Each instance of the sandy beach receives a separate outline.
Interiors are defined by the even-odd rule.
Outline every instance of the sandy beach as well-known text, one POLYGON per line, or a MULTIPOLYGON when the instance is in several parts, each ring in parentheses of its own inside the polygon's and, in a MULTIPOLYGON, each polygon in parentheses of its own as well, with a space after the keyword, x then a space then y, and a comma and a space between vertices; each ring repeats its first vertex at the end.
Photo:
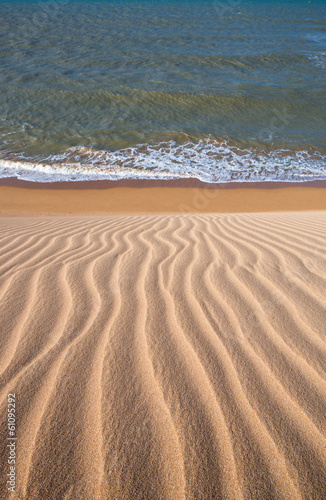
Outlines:
POLYGON ((254 212, 326 210, 326 181, 317 181, 298 183, 275 182, 208 184, 195 179, 155 180, 136 180, 73 182, 57 182, 39 183, 22 181, 15 178, 0 179, 0 214, 77 214, 81 215, 108 214, 117 214, 198 213, 231 213, 254 212))
POLYGON ((326 0, 236 0, 220 1, 76 0, 70 1, 0 0, 0 500, 326 500, 326 0))
MULTIPOLYGON (((85 196, 80 211, 97 212, 87 190, 53 190, 47 205, 41 204, 39 193, 49 194, 45 188, 27 190, 22 211, 18 193, 26 187, 1 186, 0 248, 1 396, 1 497, 33 500, 68 499, 84 500, 107 499, 185 500, 234 499, 325 499, 326 476, 326 352, 325 333, 326 247, 326 212, 322 210, 322 188, 297 188, 295 197, 289 197, 294 187, 262 190, 266 198, 285 192, 294 212, 277 210, 249 212, 253 198, 247 190, 247 213, 198 213, 146 214, 61 215, 76 202, 71 196, 85 196), (7 395, 11 392, 16 396, 16 494, 7 493, 8 456, 7 395), (65 209, 55 215, 39 215, 55 210, 55 195, 67 199, 65 209), (303 189, 317 192, 300 208, 297 197, 303 189), (3 194, 11 188, 12 204, 3 194)), ((236 190, 225 190, 216 197, 207 198, 206 212, 220 196, 229 196, 225 211, 232 212, 236 190)), ((188 189, 188 199, 180 197, 179 202, 190 205, 193 189, 188 189)), ((137 210, 120 197, 120 208, 137 210)), ((102 204, 104 191, 97 190, 98 196, 102 204)))

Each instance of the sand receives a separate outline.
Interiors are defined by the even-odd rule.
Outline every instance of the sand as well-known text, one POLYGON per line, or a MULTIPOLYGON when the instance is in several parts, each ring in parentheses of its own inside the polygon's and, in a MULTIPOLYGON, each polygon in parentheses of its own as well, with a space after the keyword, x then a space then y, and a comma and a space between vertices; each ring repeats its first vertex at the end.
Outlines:
POLYGON ((0 483, 1 498, 50 500, 135 499, 153 500, 268 499, 325 499, 326 483, 326 345, 325 338, 326 244, 326 211, 281 213, 72 216, 1 216, 0 221, 0 274, 1 462, 0 483), (7 394, 15 392, 17 404, 16 494, 7 494, 7 394))
POLYGON ((1 179, 0 184, 0 213, 5 214, 110 214, 189 213, 223 213, 326 210, 326 181, 319 181, 300 183, 278 183, 274 182, 211 184, 201 182, 195 179, 182 179, 167 181, 139 180, 41 183, 35 183, 11 179, 1 179))

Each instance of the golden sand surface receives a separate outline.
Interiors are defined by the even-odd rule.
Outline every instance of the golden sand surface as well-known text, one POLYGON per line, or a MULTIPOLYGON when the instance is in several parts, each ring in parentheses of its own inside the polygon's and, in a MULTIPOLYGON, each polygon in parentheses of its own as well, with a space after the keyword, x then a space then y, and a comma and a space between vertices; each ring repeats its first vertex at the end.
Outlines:
POLYGON ((253 499, 266 500, 325 499, 326 475, 326 349, 325 334, 326 278, 326 211, 281 213, 76 216, 0 216, 0 344, 1 438, 0 485, 1 497, 34 500, 103 500, 168 500, 253 499), (16 496, 7 494, 7 393, 15 393, 17 422, 16 496))
POLYGON ((130 214, 169 213, 222 213, 326 210, 326 182, 320 181, 300 184, 286 183, 249 183, 209 184, 192 179, 165 181, 144 181, 138 180, 85 182, 37 183, 5 179, 0 181, 0 214, 104 214, 121 213, 130 214))

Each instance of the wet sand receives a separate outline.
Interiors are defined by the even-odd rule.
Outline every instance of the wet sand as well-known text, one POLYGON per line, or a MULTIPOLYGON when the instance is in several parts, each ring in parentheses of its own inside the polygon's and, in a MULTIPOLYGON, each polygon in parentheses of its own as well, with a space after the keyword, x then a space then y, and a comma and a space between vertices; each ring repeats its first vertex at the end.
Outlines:
POLYGON ((11 179, 2 179, 0 183, 0 214, 80 214, 137 213, 141 214, 152 213, 217 213, 326 210, 326 181, 321 181, 300 184, 286 183, 244 183, 212 184, 202 183, 197 180, 153 181, 117 181, 62 183, 33 183, 11 179))

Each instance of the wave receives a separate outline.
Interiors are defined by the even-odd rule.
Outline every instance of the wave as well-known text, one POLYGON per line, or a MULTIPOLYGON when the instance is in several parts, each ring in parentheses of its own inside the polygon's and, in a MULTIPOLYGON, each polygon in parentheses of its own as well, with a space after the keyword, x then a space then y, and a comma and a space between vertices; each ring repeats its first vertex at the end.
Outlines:
POLYGON ((154 145, 144 144, 113 151, 97 150, 91 147, 77 147, 71 148, 62 153, 36 160, 17 153, 2 152, 0 158, 0 178, 15 177, 24 180, 39 182, 98 180, 196 178, 208 183, 222 182, 290 181, 295 182, 326 179, 326 154, 312 150, 298 150, 280 149, 268 151, 253 147, 242 148, 225 139, 206 138, 197 142, 178 143, 172 140, 154 145))

